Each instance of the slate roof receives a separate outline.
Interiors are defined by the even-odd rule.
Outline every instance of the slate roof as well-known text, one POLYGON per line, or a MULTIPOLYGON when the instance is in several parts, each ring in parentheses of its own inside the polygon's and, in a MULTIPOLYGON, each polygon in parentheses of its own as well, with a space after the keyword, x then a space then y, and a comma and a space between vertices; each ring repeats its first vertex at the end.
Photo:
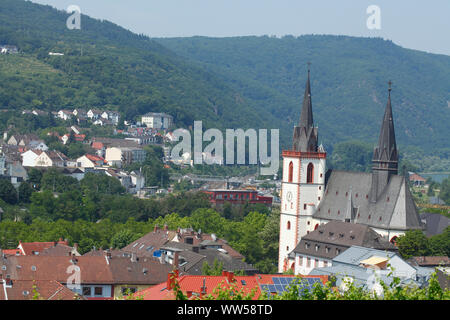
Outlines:
POLYGON ((337 221, 332 221, 320 226, 315 230, 304 236, 293 251, 295 253, 330 259, 332 259, 339 254, 337 248, 341 252, 354 245, 384 250, 397 251, 396 247, 372 229, 366 225, 337 221))
POLYGON ((446 256, 422 256, 418 257, 413 257, 407 260, 409 261, 407 262, 414 266, 432 267, 435 266, 443 266, 445 267, 450 266, 450 258, 446 256))
POLYGON ((426 234, 428 237, 439 234, 443 233, 445 229, 449 226, 450 226, 450 219, 443 215, 434 213, 426 213, 428 212, 421 214, 420 217, 421 221, 425 222, 425 226, 426 234))
POLYGON ((333 170, 330 175, 326 187, 324 197, 313 215, 313 218, 329 220, 339 220, 344 221, 348 205, 348 193, 352 188, 352 203, 357 211, 354 222, 377 228, 401 230, 418 229, 423 229, 418 212, 404 177, 396 175, 392 175, 388 185, 375 203, 370 201, 370 194, 372 177, 372 173, 337 171, 333 170), (396 205, 400 206, 398 212, 394 212, 396 205))

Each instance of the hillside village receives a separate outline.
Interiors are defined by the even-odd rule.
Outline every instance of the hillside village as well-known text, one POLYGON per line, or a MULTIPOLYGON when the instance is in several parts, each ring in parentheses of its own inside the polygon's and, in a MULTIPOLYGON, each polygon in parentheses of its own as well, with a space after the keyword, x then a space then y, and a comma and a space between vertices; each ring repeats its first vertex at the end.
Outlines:
MULTIPOLYGON (((281 151, 281 169, 276 175, 262 176, 253 167, 225 166, 222 159, 203 153, 203 160, 209 156, 214 168, 194 164, 192 154, 184 153, 180 159, 171 159, 171 150, 175 142, 173 133, 179 120, 161 108, 126 119, 123 111, 108 104, 92 108, 64 107, 57 111, 51 107, 24 106, 19 110, 4 108, 0 110, 9 117, 0 141, 0 300, 196 300, 221 298, 263 300, 324 298, 324 294, 349 300, 354 292, 366 298, 382 299, 393 292, 409 294, 420 291, 450 300, 450 176, 439 183, 406 166, 400 167, 401 159, 395 133, 396 103, 391 81, 388 82, 383 119, 376 124, 379 128, 369 170, 342 170, 332 167, 331 157, 319 138, 319 128, 313 117, 311 69, 308 62, 307 81, 289 147, 281 151), (37 120, 36 130, 29 129, 26 122, 37 120), (223 172, 220 176, 209 172, 223 172)), ((0 45, 0 55, 20 55, 20 48, 15 45, 0 45)), ((66 54, 48 51, 50 58, 64 58, 66 54)), ((220 118, 216 108, 214 114, 220 118)))

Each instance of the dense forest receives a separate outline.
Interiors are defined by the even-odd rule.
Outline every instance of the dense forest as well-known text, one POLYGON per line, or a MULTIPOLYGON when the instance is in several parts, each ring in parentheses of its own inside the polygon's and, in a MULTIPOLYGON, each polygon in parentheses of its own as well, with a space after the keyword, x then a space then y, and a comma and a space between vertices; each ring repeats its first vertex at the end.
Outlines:
POLYGON ((82 15, 82 30, 70 30, 66 28, 67 13, 52 8, 20 0, 5 0, 0 2, 0 44, 18 45, 20 53, 15 55, 0 55, 0 75, 2 82, 0 89, 0 109, 23 109, 38 108, 46 110, 58 110, 62 108, 104 108, 115 109, 121 112, 125 119, 131 119, 146 112, 167 112, 174 116, 177 125, 185 127, 192 126, 194 120, 203 120, 205 127, 266 127, 275 120, 267 113, 262 110, 256 111, 252 104, 212 73, 186 62, 156 42, 144 36, 135 34, 107 21, 96 20, 82 15), (63 52, 65 56, 48 56, 49 52, 63 52))
POLYGON ((450 170, 448 137, 450 133, 450 57, 406 49, 399 46, 390 41, 377 38, 362 38, 342 36, 310 35, 298 37, 288 36, 278 38, 265 36, 255 37, 210 38, 206 37, 176 38, 163 38, 155 40, 182 56, 222 76, 224 81, 234 89, 242 88, 244 95, 253 97, 259 101, 262 109, 266 109, 286 123, 288 143, 292 133, 290 128, 298 121, 306 77, 307 62, 311 62, 311 81, 313 101, 314 121, 319 127, 319 138, 329 152, 337 142, 357 139, 374 145, 378 138, 380 125, 387 99, 387 81, 393 80, 392 102, 397 140, 400 149, 408 159, 424 159, 429 170, 450 170))

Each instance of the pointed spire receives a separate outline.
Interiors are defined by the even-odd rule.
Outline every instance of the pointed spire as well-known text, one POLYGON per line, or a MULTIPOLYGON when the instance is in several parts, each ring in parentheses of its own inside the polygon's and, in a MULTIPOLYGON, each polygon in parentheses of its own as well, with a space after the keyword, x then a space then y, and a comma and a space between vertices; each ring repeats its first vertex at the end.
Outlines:
POLYGON ((301 114, 300 118, 299 127, 303 127, 307 130, 311 127, 313 126, 313 122, 312 105, 311 96, 310 75, 310 67, 311 63, 309 61, 308 64, 308 75, 306 84, 301 114))
POLYGON ((374 160, 385 161, 398 161, 398 159, 396 143, 394 127, 392 111, 391 102, 391 98, 390 94, 392 89, 391 88, 392 82, 389 80, 388 99, 384 115, 380 133, 378 145, 374 153, 374 160))
POLYGON ((293 143, 293 150, 303 152, 317 152, 318 144, 318 129, 313 126, 313 120, 312 107, 311 96, 310 73, 310 67, 311 63, 308 62, 308 74, 301 113, 300 120, 298 126, 294 126, 293 143))

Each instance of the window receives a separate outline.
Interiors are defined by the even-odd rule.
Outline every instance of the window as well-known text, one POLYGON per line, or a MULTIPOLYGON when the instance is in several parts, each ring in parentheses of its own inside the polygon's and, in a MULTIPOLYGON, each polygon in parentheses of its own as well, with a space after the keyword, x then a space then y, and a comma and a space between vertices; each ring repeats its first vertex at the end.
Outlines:
POLYGON ((341 249, 336 249, 336 254, 339 255, 341 251, 339 250, 341 249))
POLYGON ((319 195, 318 200, 319 202, 321 198, 321 197, 319 195))
POLYGON ((321 179, 323 176, 322 172, 320 175, 321 179))
POLYGON ((319 260, 317 259, 315 259, 315 263, 314 267, 318 267, 319 265, 319 260))
POLYGON ((326 247, 326 253, 329 253, 330 249, 329 247, 326 247))
POLYGON ((289 164, 288 182, 292 182, 293 180, 293 164, 292 160, 289 164))
POLYGON ((303 257, 301 256, 299 256, 299 264, 298 262, 299 266, 301 266, 303 265, 303 257))
POLYGON ((307 225, 310 225, 310 221, 307 221, 307 225))
POLYGON ((313 179, 314 165, 311 163, 309 163, 307 169, 307 183, 313 183, 313 179))
POLYGON ((319 249, 319 245, 315 245, 315 251, 318 251, 319 249))
POLYGON ((94 293, 96 296, 103 295, 103 288, 101 287, 95 287, 94 289, 94 293))
POLYGON ((323 266, 326 267, 328 266, 328 262, 325 260, 324 259, 323 266))
POLYGON ((286 249, 286 251, 289 251, 289 246, 287 246, 286 249))
POLYGON ((91 294, 91 287, 83 287, 82 290, 82 295, 85 296, 90 296, 91 294))
POLYGON ((304 205, 304 210, 306 210, 307 206, 306 202, 304 205))
POLYGON ((308 256, 307 261, 307 265, 305 266, 310 267, 311 265, 311 260, 308 256))
POLYGON ((291 224, 289 220, 287 223, 287 230, 290 230, 291 226, 291 224))
POLYGON ((314 228, 314 230, 318 230, 317 229, 319 226, 319 224, 316 224, 314 228))

